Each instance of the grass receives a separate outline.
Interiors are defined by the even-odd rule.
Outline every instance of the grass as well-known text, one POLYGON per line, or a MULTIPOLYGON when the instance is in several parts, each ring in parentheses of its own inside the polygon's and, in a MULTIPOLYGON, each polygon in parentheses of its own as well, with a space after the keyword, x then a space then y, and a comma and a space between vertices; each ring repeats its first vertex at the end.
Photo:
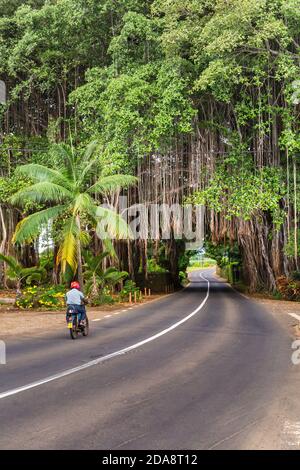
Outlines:
POLYGON ((187 269, 187 272, 192 272, 196 270, 213 267, 216 266, 216 262, 214 259, 208 258, 204 258, 202 261, 198 260, 190 260, 190 264, 187 269))

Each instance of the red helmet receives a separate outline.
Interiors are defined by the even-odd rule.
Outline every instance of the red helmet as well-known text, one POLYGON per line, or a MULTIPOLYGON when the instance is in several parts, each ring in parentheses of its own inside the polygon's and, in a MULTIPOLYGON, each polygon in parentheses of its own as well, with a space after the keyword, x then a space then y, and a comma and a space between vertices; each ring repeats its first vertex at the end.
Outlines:
POLYGON ((78 281, 75 281, 71 282, 71 287, 72 289, 76 289, 80 290, 80 285, 78 281))

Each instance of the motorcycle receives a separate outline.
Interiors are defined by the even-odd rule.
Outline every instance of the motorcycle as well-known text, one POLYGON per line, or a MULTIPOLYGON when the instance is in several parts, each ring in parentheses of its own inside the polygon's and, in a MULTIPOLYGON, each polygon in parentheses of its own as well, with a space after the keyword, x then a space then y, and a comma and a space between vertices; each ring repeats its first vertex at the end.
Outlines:
POLYGON ((67 326, 69 330, 71 339, 76 340, 79 334, 82 334, 82 336, 88 336, 89 332, 89 321, 87 315, 86 316, 84 320, 79 324, 78 320, 78 316, 79 312, 77 311, 75 306, 69 306, 68 305, 66 314, 67 326))

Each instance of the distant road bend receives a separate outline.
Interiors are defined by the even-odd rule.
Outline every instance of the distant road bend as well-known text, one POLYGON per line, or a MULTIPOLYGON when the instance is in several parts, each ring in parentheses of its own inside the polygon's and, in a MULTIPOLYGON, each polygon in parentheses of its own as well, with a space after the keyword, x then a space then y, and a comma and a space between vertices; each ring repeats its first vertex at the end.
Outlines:
POLYGON ((70 341, 65 330, 36 336, 14 339, 7 342, 7 366, 0 366, 0 449, 78 449, 178 449, 233 449, 286 448, 297 445, 292 430, 297 425, 286 401, 286 385, 294 375, 291 364, 291 340, 287 330, 267 311, 258 304, 240 295, 214 275, 213 269, 190 274, 191 285, 182 291, 118 315, 92 323, 91 337, 70 341))

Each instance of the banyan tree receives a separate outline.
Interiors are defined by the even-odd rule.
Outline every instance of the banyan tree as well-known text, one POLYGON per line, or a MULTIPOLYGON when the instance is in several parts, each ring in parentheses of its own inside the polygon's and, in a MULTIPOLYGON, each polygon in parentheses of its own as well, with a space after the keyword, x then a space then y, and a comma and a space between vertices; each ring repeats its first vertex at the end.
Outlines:
MULTIPOLYGON (((275 290, 277 277, 299 270, 299 163, 300 141, 299 127, 300 95, 299 37, 300 7, 299 0, 258 0, 132 1, 128 2, 91 0, 85 4, 76 0, 15 2, 9 6, 7 0, 0 0, 0 78, 7 84, 8 102, 1 106, 0 187, 0 252, 15 253, 28 265, 34 265, 38 255, 35 243, 17 247, 10 244, 16 224, 27 214, 10 204, 10 198, 26 181, 20 181, 15 174, 16 165, 29 162, 54 164, 50 146, 57 141, 70 143, 80 150, 94 138, 100 142, 99 163, 105 174, 130 173, 138 177, 138 186, 113 195, 110 203, 117 207, 119 195, 127 195, 129 204, 185 204, 189 202, 205 205, 205 235, 209 246, 222 247, 225 254, 234 249, 238 251, 241 272, 250 289, 275 290)), ((178 278, 179 258, 185 248, 172 234, 169 240, 115 241, 121 267, 128 270, 133 278, 140 268, 147 277, 147 258, 164 249, 174 281, 178 278)), ((100 241, 93 237, 92 248, 96 254, 103 248, 100 241)))

